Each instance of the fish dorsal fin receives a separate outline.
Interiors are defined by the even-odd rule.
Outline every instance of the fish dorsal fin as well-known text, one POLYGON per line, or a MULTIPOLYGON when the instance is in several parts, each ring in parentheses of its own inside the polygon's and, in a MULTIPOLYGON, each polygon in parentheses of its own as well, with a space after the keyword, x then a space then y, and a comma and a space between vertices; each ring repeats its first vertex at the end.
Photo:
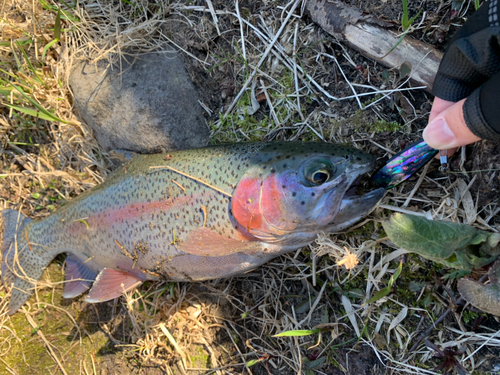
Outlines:
POLYGON ((199 256, 216 257, 227 256, 236 253, 243 253, 248 255, 263 252, 263 247, 260 242, 252 241, 241 241, 225 237, 205 227, 201 227, 191 231, 190 232, 185 240, 180 244, 179 248, 182 252, 199 256))
POLYGON ((129 272, 116 270, 109 268, 104 268, 97 276, 93 286, 85 300, 86 302, 93 303, 108 301, 120 296, 125 292, 135 288, 140 285, 143 281, 141 278, 129 272))
POLYGON ((79 259, 73 254, 69 254, 66 259, 66 283, 64 289, 63 298, 73 298, 81 294, 89 289, 93 280, 95 279, 97 273, 88 267, 79 259))

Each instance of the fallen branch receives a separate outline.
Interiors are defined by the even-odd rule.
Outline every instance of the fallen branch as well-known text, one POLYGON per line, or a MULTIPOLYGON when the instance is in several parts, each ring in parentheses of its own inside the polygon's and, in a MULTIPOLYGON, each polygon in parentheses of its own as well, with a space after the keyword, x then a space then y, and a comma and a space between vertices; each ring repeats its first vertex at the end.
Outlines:
POLYGON ((409 64, 412 69, 410 77, 413 82, 420 86, 427 86, 426 91, 430 92, 443 54, 431 46, 407 36, 397 45, 401 36, 391 30, 384 28, 388 26, 387 22, 378 19, 372 16, 364 16, 361 10, 347 5, 338 0, 307 0, 306 8, 314 22, 318 23, 326 32, 347 43, 350 47, 355 49, 365 56, 390 68, 398 68, 405 62, 409 64))

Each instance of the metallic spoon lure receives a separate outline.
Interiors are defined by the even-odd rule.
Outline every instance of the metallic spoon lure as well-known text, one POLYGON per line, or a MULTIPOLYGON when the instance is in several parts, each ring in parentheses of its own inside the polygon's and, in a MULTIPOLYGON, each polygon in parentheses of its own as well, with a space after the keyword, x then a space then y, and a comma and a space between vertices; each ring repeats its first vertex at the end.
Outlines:
MULTIPOLYGON (((389 190, 407 179, 415 173, 432 159, 439 151, 428 146, 424 140, 410 145, 390 159, 385 166, 380 169, 372 178, 375 185, 389 190)), ((447 152, 445 150, 440 153, 441 166, 441 170, 447 169, 447 152)))

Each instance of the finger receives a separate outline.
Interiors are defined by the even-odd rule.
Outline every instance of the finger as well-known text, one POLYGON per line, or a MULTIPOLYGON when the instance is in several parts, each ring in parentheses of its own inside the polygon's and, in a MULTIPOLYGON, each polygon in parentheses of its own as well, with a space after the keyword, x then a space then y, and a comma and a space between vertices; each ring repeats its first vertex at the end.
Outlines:
POLYGON ((435 97, 431 110, 429 117, 429 123, 433 121, 439 114, 454 104, 455 104, 455 102, 449 101, 444 100, 437 97, 435 97))
POLYGON ((423 137, 427 144, 433 148, 443 150, 458 147, 479 141, 481 139, 470 131, 465 122, 463 115, 463 105, 466 99, 464 99, 450 106, 441 112, 428 124, 423 133, 423 137))

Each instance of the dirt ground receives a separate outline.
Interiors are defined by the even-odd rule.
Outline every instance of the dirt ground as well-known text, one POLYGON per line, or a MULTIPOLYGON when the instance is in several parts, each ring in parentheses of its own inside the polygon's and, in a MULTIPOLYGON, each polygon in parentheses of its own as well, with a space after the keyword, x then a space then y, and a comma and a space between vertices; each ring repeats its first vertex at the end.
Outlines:
MULTIPOLYGON (((109 303, 87 304, 81 298, 62 299, 64 257, 58 257, 48 269, 29 304, 10 318, 5 313, 10 292, 3 288, 0 292, 0 373, 11 374, 298 374, 437 374, 443 370, 458 374, 458 362, 473 374, 493 374, 500 370, 500 319, 457 302, 456 280, 444 279, 450 270, 417 256, 404 253, 387 240, 379 221, 394 211, 427 213, 437 219, 467 222, 464 201, 457 188, 460 180, 470 185, 471 200, 476 204, 477 219, 470 224, 484 230, 499 231, 497 180, 487 185, 471 171, 496 169, 496 145, 484 144, 469 147, 451 161, 450 172, 440 172, 437 160, 432 162, 414 193, 420 173, 387 194, 382 203, 363 223, 347 233, 323 236, 312 246, 279 258, 258 269, 241 276, 201 283, 147 282, 136 291, 109 303), (386 285, 402 260, 403 271, 389 295, 369 305, 365 302, 386 285), (359 255, 359 265, 349 271, 336 262, 350 252, 359 255), (422 341, 424 337, 447 352, 444 360, 422 341), (274 337, 281 332, 306 330, 301 336, 274 337), (446 313, 435 329, 427 330, 446 313)), ((398 68, 388 69, 353 50, 323 31, 297 6, 293 17, 286 18, 295 1, 230 2, 197 0, 181 2, 84 0, 77 4, 41 1, 29 3, 5 0, 0 7, 1 51, 0 112, 0 199, 1 207, 19 209, 29 217, 46 217, 65 201, 102 182, 115 167, 74 111, 66 74, 79 59, 100 57, 116 63, 122 51, 147 52, 168 44, 179 48, 194 83, 199 89, 213 143, 266 140, 310 140, 349 144, 375 154, 380 166, 405 146, 420 140, 433 100, 424 90, 411 90, 398 68), (59 118, 53 122, 9 107, 14 101, 8 82, 19 86, 59 118), (378 94, 362 97, 361 107, 353 96, 353 84, 359 94, 372 91, 367 86, 394 91, 381 101, 378 94), (53 40, 58 7, 63 10, 61 41, 43 49, 53 40), (272 53, 258 66, 272 39, 284 24, 272 53), (254 89, 244 84, 256 69, 254 89), (253 94, 261 107, 249 116, 252 106, 253 94)), ((443 50, 451 36, 474 10, 474 1, 409 1, 409 17, 418 15, 409 36, 443 50)), ((402 0, 347 0, 343 1, 388 22, 394 30, 401 32, 402 0)), ((482 269, 472 272, 476 280, 486 272, 482 269)), ((24 101, 22 105, 32 107, 34 102, 24 101)))

